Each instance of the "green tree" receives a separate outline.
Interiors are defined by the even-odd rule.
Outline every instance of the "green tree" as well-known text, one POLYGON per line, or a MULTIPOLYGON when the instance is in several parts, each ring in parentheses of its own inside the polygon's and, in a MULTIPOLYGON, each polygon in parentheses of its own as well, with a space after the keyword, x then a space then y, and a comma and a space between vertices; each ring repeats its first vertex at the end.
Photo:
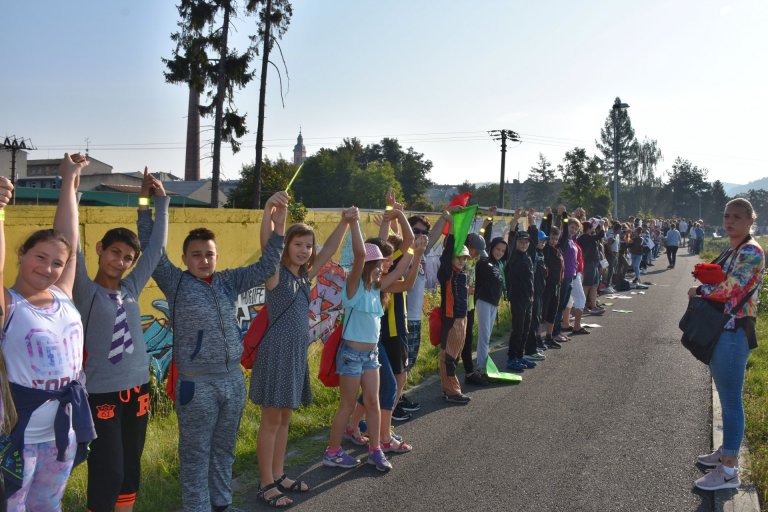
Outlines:
POLYGON ((385 208, 385 193, 391 188, 395 190, 396 197, 402 197, 402 191, 399 183, 395 177, 394 170, 389 162, 381 163, 375 162, 370 164, 364 169, 355 169, 352 175, 351 184, 351 197, 354 197, 355 205, 362 208, 385 208))
POLYGON ((688 218, 699 217, 699 207, 700 201, 710 188, 707 178, 708 171, 698 167, 689 161, 678 157, 668 173, 669 180, 664 188, 672 210, 665 212, 669 215, 688 217, 688 218))
MULTIPOLYGON (((617 108, 622 103, 620 98, 616 96, 614 106, 610 110, 600 134, 600 140, 596 141, 596 145, 602 156, 602 171, 608 180, 611 190, 613 189, 614 162, 616 151, 618 149, 619 175, 619 185, 626 184, 634 184, 637 180, 637 163, 638 145, 627 109, 617 108), (615 133, 618 138, 615 140, 615 133)), ((622 211, 627 211, 620 201, 619 205, 622 211)))
POLYGON ((529 172, 527 201, 532 205, 540 209, 552 204, 556 197, 554 193, 555 177, 555 170, 551 164, 542 153, 539 153, 539 159, 536 165, 531 168, 529 172))
POLYGON ((602 167, 600 159, 596 157, 589 157, 584 148, 576 148, 566 153, 563 162, 558 168, 563 180, 563 187, 560 198, 571 207, 584 207, 590 215, 606 215, 611 205, 610 196, 605 179, 601 172, 602 167))
POLYGON ((657 168, 663 157, 656 140, 645 138, 641 143, 637 144, 637 171, 635 182, 629 185, 634 201, 625 203, 634 207, 627 210, 629 211, 648 211, 653 208, 654 199, 662 185, 660 176, 657 175, 657 168))
MULTIPOLYGON (((260 88, 258 112, 256 146, 255 172, 258 177, 253 197, 253 208, 260 208, 263 200, 261 190, 263 182, 262 163, 265 105, 268 65, 273 65, 279 74, 279 68, 269 59, 273 45, 277 45, 282 58, 282 52, 277 41, 284 35, 288 28, 292 14, 292 6, 288 0, 249 0, 247 9, 250 13, 258 10, 260 20, 257 35, 250 38, 255 44, 262 43, 262 59, 260 79, 260 88), (260 4, 264 4, 263 8, 259 10, 260 4)), ((281 97, 282 95, 282 78, 281 81, 281 97)))
MULTIPOLYGON (((240 150, 238 139, 247 133, 246 114, 240 115, 234 103, 235 91, 244 87, 253 79, 253 73, 248 68, 256 50, 252 45, 242 51, 230 47, 229 34, 238 15, 236 0, 181 0, 177 8, 181 19, 178 23, 179 31, 172 34, 171 38, 176 44, 172 58, 163 60, 166 65, 165 78, 169 83, 184 83, 196 91, 204 92, 210 103, 201 103, 198 108, 203 117, 214 117, 214 136, 213 141, 211 207, 218 207, 218 198, 222 142, 229 142, 234 153, 240 150)), ((251 14, 247 10, 243 15, 251 14)))
MULTIPOLYGON (((275 192, 285 189, 291 178, 297 169, 296 165, 283 159, 272 161, 266 157, 261 168, 261 201, 262 205, 275 192)), ((257 187, 256 166, 252 163, 242 166, 240 173, 240 180, 238 185, 229 193, 227 207, 240 208, 252 208, 252 200, 257 187)))
POLYGON ((296 198, 301 201, 308 207, 338 207, 357 203, 357 199, 351 194, 350 182, 355 171, 359 169, 354 156, 350 151, 322 148, 317 153, 306 160, 301 172, 292 186, 296 198))
POLYGON ((722 214, 729 199, 725 191, 721 181, 717 180, 712 183, 709 192, 709 196, 706 201, 706 207, 703 213, 703 220, 710 225, 720 225, 722 221, 722 214))
POLYGON ((365 168, 370 164, 375 162, 382 163, 388 162, 394 170, 395 176, 402 186, 403 195, 406 205, 410 207, 414 202, 424 197, 431 182, 428 177, 434 164, 429 160, 425 159, 423 154, 417 152, 411 147, 404 150, 396 138, 384 138, 380 143, 370 144, 362 148, 359 139, 344 139, 344 146, 349 150, 353 151, 361 168, 365 168))
POLYGON ((464 182, 457 186, 457 190, 458 194, 462 194, 463 193, 468 192, 474 195, 475 189, 476 191, 476 186, 468 181, 469 180, 465 180, 464 182))

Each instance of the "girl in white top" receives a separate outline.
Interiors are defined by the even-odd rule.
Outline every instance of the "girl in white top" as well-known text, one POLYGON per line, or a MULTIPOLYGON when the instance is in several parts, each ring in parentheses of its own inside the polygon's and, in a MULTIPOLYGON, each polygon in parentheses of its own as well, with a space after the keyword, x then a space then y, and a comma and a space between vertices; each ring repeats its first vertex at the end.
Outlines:
MULTIPOLYGON (((8 381, 21 389, 52 392, 72 388, 71 384, 82 376, 83 331, 80 316, 71 300, 76 256, 72 249, 78 240, 68 240, 55 230, 40 230, 29 237, 19 251, 19 273, 13 288, 6 289, 0 276, 0 309, 3 313, 2 351, 6 362, 8 381)), ((74 462, 76 447, 74 432, 70 429, 67 448, 57 447, 54 421, 59 410, 59 400, 50 399, 38 407, 23 421, 20 407, 17 429, 24 428, 21 437, 23 444, 23 478, 20 488, 8 500, 8 511, 39 510, 60 510, 63 493, 74 462)), ((58 169, 62 179, 61 195, 70 194, 74 196, 81 169, 89 163, 81 155, 66 156, 58 169)), ((78 225, 77 208, 57 208, 54 226, 78 225)), ((8 196, 13 187, 5 178, 0 178, 0 204, 8 196)), ((4 229, 0 229, 0 270, 4 269, 5 259, 4 229)), ((67 407, 71 414, 77 414, 70 403, 67 407)), ((66 203, 76 205, 74 200, 66 203)))

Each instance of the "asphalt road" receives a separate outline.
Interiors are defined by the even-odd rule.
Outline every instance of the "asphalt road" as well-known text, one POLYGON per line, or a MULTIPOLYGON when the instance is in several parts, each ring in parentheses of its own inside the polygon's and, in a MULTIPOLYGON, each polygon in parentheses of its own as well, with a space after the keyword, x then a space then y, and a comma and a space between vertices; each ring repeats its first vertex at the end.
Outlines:
MULTIPOLYGON (((414 419, 396 428, 415 448, 412 453, 390 457, 395 469, 383 475, 366 463, 352 471, 321 467, 319 452, 313 466, 287 468, 291 475, 300 474, 314 489, 305 495, 296 495, 293 510, 333 511, 340 510, 370 510, 651 511, 675 511, 712 510, 712 493, 695 490, 692 482, 703 473, 694 463, 697 454, 711 449, 711 389, 707 368, 690 356, 680 344, 677 323, 687 303, 686 291, 694 282, 690 272, 697 258, 679 255, 677 269, 667 270, 664 255, 643 279, 655 285, 629 299, 602 299, 614 303, 603 317, 588 317, 585 322, 602 324, 587 336, 577 336, 560 351, 548 350, 547 359, 535 369, 526 371, 520 385, 495 385, 485 388, 466 388, 473 400, 468 406, 448 406, 442 402, 439 383, 433 382, 412 396, 423 405, 414 419), (633 311, 625 314, 610 311, 615 308, 633 311)), ((237 500, 244 510, 266 510, 251 491, 237 500)), ((492 353, 498 367, 504 368, 505 349, 492 353)), ((365 451, 358 448, 352 451, 364 459, 365 451)))

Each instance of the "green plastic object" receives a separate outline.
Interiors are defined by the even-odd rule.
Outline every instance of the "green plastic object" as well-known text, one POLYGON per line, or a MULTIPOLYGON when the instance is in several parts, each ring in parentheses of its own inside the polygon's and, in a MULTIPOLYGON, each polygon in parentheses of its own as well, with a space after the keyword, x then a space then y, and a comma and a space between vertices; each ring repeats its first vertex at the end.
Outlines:
POLYGON ((490 356, 487 358, 486 369, 486 373, 488 378, 492 380, 497 381, 512 383, 520 383, 522 380, 522 376, 513 373, 505 372, 501 372, 498 370, 491 357, 490 356))

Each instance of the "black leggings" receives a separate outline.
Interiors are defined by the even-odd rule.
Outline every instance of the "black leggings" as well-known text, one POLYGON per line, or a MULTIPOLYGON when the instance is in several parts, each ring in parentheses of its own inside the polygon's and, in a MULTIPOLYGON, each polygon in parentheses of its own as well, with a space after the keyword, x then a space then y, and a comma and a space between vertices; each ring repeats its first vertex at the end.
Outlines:
POLYGON ((676 255, 678 250, 678 246, 667 246, 666 249, 667 257, 670 265, 674 266, 676 262, 676 255))
POLYGON ((473 346, 473 331, 475 315, 475 310, 473 309, 467 312, 467 321, 465 341, 461 354, 461 359, 463 363, 464 369, 467 374, 474 372, 474 367, 472 358, 473 346))

